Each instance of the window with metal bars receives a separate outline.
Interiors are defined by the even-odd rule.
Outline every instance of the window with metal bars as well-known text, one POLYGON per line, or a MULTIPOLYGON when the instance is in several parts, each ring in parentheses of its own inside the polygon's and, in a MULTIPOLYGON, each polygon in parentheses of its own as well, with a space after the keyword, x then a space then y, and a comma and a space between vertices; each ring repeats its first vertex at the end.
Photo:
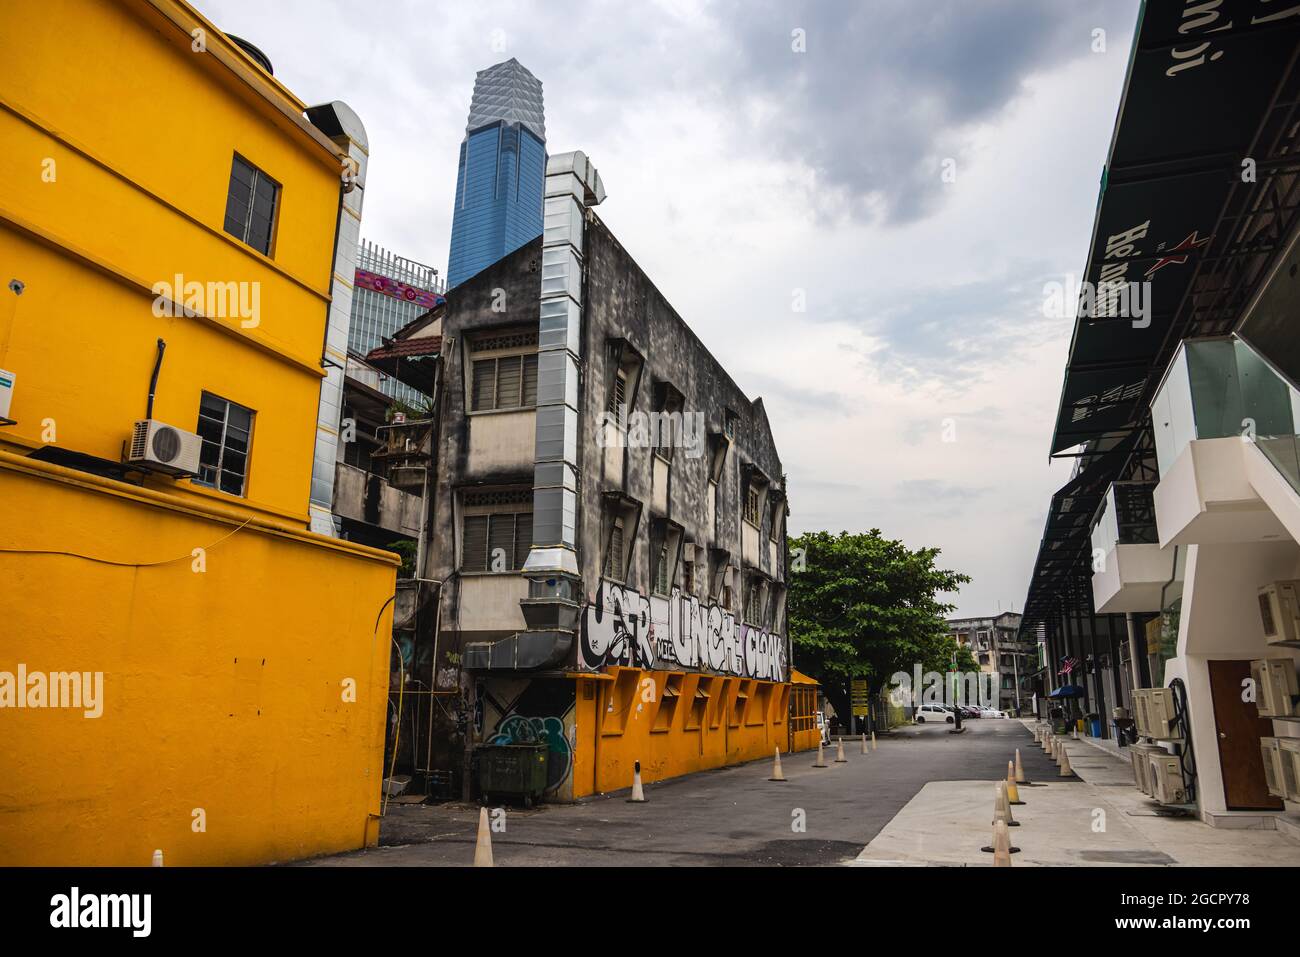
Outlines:
POLYGON ((747 487, 745 504, 743 514, 744 520, 756 526, 760 525, 759 510, 759 502, 760 498, 758 488, 751 484, 747 487))
POLYGON ((234 495, 244 496, 246 488, 254 411, 207 392, 202 392, 197 430, 202 440, 199 473, 192 481, 196 484, 206 486, 234 495))
POLYGON ((616 417, 620 416, 620 411, 626 402, 627 375, 624 370, 620 369, 616 371, 607 404, 607 412, 616 417))
POLYGON ((224 219, 224 231, 267 256, 271 253, 280 184, 235 153, 233 158, 224 219))
POLYGON ((756 580, 749 584, 744 616, 746 623, 762 627, 763 623, 762 590, 761 583, 756 580))
POLYGON ((665 542, 660 544, 656 557, 655 567, 654 592, 665 595, 669 594, 670 583, 669 578, 669 545, 665 542))
POLYGON ((522 569, 532 543, 532 512, 514 512, 466 515, 463 520, 461 570, 471 572, 510 572, 522 569))
POLYGON ((604 565, 604 577, 623 583, 626 574, 624 558, 624 527, 622 518, 615 518, 613 522, 604 565))
POLYGON ((472 364, 471 411, 491 411, 503 409, 536 407, 538 358, 536 354, 473 359, 472 364))

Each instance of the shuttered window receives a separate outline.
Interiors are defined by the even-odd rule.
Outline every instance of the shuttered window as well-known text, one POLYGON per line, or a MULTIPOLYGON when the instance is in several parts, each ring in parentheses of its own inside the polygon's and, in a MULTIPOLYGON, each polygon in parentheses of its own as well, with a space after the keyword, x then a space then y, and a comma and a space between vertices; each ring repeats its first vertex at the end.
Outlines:
POLYGON ((755 526, 759 526, 759 491, 751 484, 747 489, 743 518, 755 526))
POLYGON ((532 513, 495 513, 489 514, 466 515, 463 521, 463 533, 461 571, 516 571, 522 568, 531 546, 532 532, 532 513))
POLYGON ((761 603, 761 588, 758 582, 753 582, 749 587, 744 618, 748 623, 761 626, 763 622, 761 603))
POLYGON ((527 408, 536 406, 537 386, 537 354, 474 359, 472 363, 471 388, 471 411, 487 411, 516 408, 527 408))

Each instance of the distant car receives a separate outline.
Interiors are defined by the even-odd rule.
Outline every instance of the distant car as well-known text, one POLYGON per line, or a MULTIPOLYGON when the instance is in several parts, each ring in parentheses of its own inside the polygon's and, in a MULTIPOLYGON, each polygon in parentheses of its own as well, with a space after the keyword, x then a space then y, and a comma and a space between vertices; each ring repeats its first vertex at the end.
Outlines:
POLYGON ((1007 717, 1006 713, 1000 710, 989 707, 982 707, 980 710, 983 717, 996 718, 1005 718, 1007 717))
POLYGON ((954 723, 953 712, 946 706, 935 704, 927 704, 920 706, 915 715, 917 723, 938 722, 954 723))
POLYGON ((983 717, 984 715, 981 708, 974 706, 964 706, 959 706, 964 719, 970 719, 983 717))

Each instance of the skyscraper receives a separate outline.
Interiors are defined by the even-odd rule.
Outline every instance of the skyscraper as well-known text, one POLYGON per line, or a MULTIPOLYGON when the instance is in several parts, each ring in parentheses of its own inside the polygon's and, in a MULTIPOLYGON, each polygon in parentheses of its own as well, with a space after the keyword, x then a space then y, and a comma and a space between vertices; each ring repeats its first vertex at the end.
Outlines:
POLYGON ((477 73, 466 133, 460 153, 447 278, 449 288, 457 285, 541 234, 546 155, 542 84, 513 57, 477 73))

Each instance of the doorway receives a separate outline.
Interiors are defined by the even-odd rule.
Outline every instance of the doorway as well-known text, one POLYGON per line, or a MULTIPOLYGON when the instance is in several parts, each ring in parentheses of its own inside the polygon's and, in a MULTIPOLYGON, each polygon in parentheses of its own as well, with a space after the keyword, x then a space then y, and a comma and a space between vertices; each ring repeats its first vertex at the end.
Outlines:
POLYGON ((1242 701, 1244 684, 1251 677, 1249 660, 1209 660, 1207 664, 1226 808, 1230 810, 1283 810, 1283 802, 1268 792, 1259 742, 1260 737, 1272 736, 1272 721, 1259 717, 1254 701, 1242 701))

